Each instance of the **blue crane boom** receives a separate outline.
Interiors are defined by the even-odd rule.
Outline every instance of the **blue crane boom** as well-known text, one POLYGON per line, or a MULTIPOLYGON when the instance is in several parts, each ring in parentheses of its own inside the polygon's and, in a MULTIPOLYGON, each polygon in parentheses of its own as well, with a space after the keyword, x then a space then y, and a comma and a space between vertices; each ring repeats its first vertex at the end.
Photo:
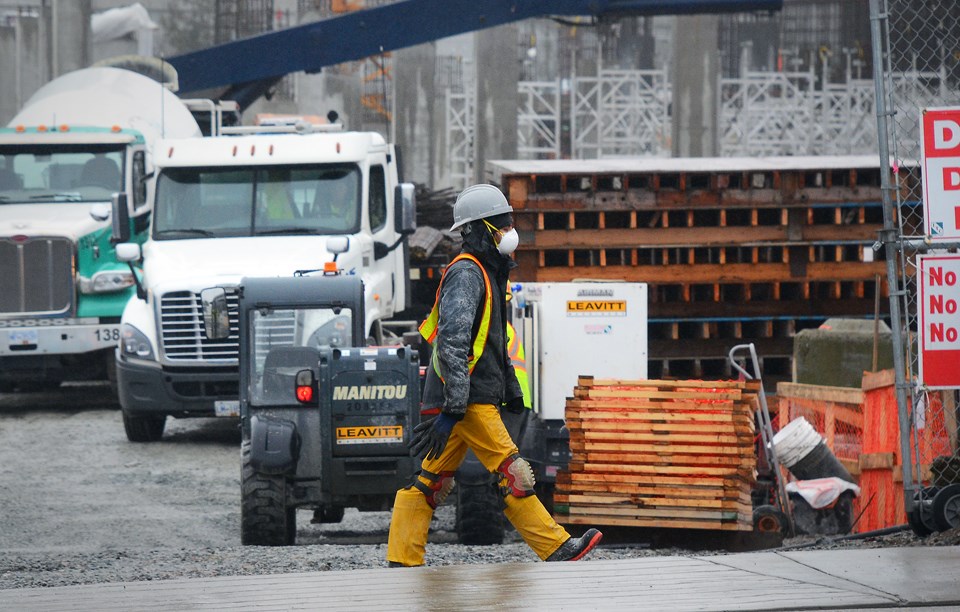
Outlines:
POLYGON ((536 17, 553 16, 561 17, 590 16, 599 18, 638 15, 685 14, 780 10, 783 0, 405 0, 223 44, 170 58, 169 62, 178 70, 181 93, 260 83, 271 84, 285 75, 296 71, 317 72, 322 68, 452 36, 536 17))

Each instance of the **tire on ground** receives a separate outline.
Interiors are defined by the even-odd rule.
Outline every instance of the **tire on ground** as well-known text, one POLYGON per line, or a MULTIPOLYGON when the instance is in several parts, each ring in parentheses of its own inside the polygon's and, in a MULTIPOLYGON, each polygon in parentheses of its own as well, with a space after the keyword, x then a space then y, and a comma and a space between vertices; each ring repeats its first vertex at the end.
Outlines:
POLYGON ((275 546, 285 546, 294 544, 296 537, 296 508, 285 506, 286 492, 286 479, 282 476, 264 475, 256 472, 250 464, 250 442, 244 439, 241 449, 241 544, 246 545, 275 546))
POLYGON ((502 544, 505 534, 503 513, 501 507, 501 495, 495 483, 490 482, 483 484, 457 484, 456 524, 459 543, 467 545, 487 545, 502 544))
POLYGON ((161 440, 165 427, 166 417, 144 416, 134 416, 123 410, 122 414, 124 427, 128 440, 132 442, 155 442, 161 440))

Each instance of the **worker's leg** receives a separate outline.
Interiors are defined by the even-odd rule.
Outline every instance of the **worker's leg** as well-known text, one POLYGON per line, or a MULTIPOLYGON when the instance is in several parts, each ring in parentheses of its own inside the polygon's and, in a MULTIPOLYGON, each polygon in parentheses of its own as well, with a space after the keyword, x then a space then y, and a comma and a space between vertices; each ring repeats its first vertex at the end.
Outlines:
POLYGON ((444 499, 453 487, 453 474, 465 457, 467 446, 459 434, 463 428, 458 423, 452 430, 447 445, 439 457, 422 461, 420 474, 416 476, 412 485, 398 491, 395 499, 388 538, 387 561, 405 566, 415 566, 423 564, 430 523, 435 509, 444 499))
POLYGON ((555 521, 533 492, 534 480, 532 470, 527 462, 519 456, 517 447, 504 426, 497 407, 486 404, 470 404, 466 416, 457 427, 461 428, 460 436, 473 451, 486 468, 500 477, 499 485, 506 503, 505 514, 524 540, 541 559, 545 559, 570 538, 568 532, 555 521))

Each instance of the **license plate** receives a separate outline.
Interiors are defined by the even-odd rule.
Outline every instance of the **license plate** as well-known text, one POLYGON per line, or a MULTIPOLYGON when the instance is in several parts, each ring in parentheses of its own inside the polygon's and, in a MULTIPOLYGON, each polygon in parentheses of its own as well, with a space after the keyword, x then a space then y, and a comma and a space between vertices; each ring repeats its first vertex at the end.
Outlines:
POLYGON ((19 329, 8 331, 9 343, 12 346, 23 346, 36 345, 38 342, 38 332, 34 329, 19 329))
POLYGON ((222 400, 220 401, 215 401, 215 415, 218 417, 237 417, 240 415, 239 406, 239 400, 222 400))

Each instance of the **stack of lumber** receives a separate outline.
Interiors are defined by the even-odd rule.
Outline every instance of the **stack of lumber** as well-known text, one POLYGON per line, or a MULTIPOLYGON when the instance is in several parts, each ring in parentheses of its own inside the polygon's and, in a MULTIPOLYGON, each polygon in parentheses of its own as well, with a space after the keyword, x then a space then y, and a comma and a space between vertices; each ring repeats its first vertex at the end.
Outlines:
POLYGON ((751 492, 756 462, 754 413, 758 402, 759 383, 752 381, 727 381, 603 380, 580 376, 574 397, 567 400, 565 417, 570 437, 571 461, 567 470, 558 473, 554 502, 555 513, 560 523, 573 524, 724 530, 752 530, 751 492))

